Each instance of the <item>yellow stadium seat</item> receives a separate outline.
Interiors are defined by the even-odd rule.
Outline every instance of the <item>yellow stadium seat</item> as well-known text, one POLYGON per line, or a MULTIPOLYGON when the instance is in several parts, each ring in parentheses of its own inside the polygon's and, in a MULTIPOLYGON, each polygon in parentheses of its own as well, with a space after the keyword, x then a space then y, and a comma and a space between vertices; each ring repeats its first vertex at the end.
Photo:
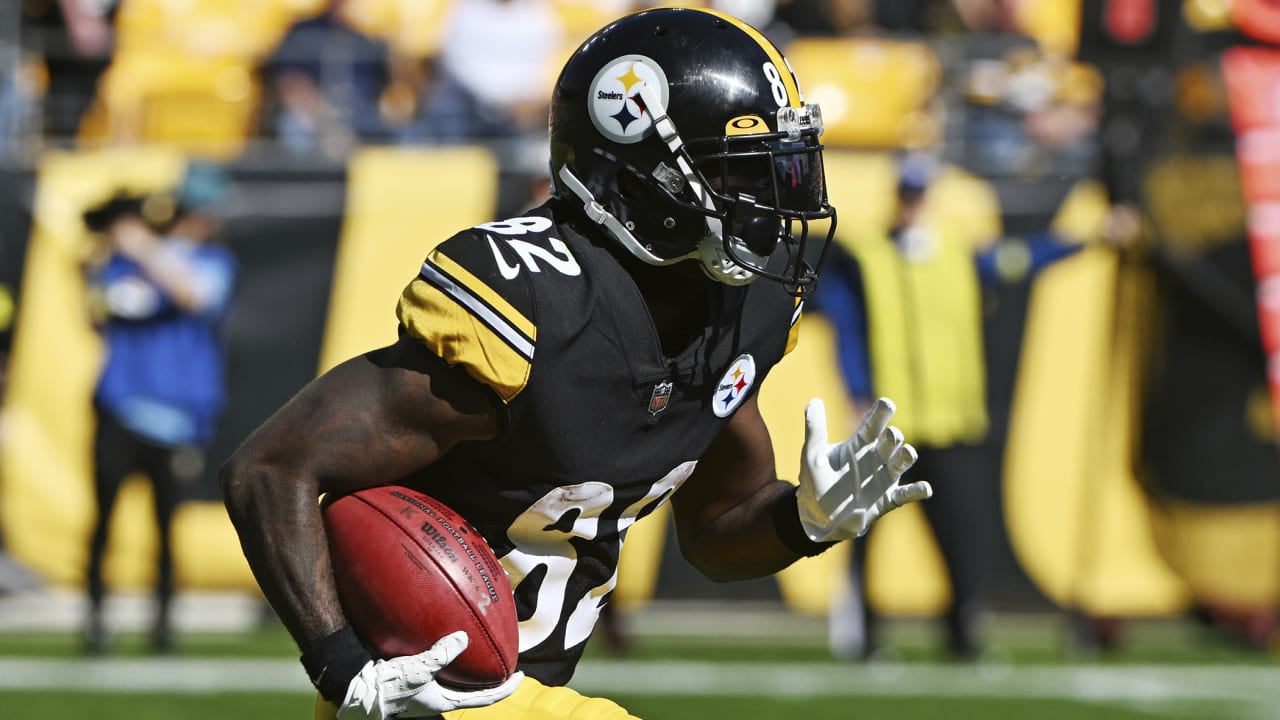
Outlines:
POLYGON ((1015 7, 1015 21, 1022 31, 1034 38, 1044 52, 1064 56, 1071 56, 1075 54, 1079 41, 1079 30, 1081 10, 1080 0, 1024 0, 1015 7))
POLYGON ((169 0, 128 0, 122 4, 116 19, 116 58, 155 54, 191 58, 230 58, 249 59, 262 57, 273 49, 287 29, 296 19, 320 11, 326 4, 325 0, 186 0, 180 3, 169 0))
POLYGON ((589 0, 555 0, 553 4, 563 25, 565 36, 575 46, 608 23, 632 9, 638 3, 618 2, 601 2, 589 0))
POLYGON ((440 48, 448 16, 457 0, 347 0, 343 10, 352 25, 372 37, 386 41, 398 55, 413 58, 424 58, 434 56, 440 48))
POLYGON ((934 143, 938 137, 937 121, 927 110, 940 82, 940 64, 933 50, 924 43, 876 38, 799 38, 787 45, 786 54, 802 85, 806 100, 821 104, 826 130, 824 141, 831 146, 878 148, 924 147, 934 143))
POLYGON ((323 0, 190 0, 181 4, 159 0, 130 0, 122 5, 116 20, 116 46, 113 61, 103 77, 96 102, 81 128, 79 138, 83 145, 150 143, 171 145, 182 151, 225 160, 239 153, 253 130, 259 92, 256 65, 276 46, 292 21, 323 8, 323 0))
POLYGON ((236 61, 207 62, 177 57, 141 56, 117 59, 100 85, 98 102, 79 137, 85 145, 147 143, 171 146, 184 152, 217 159, 229 159, 240 153, 252 132, 260 91, 259 83, 249 64, 236 61))

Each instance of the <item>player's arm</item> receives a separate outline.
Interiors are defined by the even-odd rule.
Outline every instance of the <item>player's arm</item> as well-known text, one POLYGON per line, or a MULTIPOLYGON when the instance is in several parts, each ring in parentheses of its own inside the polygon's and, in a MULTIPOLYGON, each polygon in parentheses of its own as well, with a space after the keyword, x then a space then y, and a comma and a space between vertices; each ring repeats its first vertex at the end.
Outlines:
POLYGON ((754 395, 736 412, 724 430, 700 460, 697 469, 672 499, 677 533, 683 555, 708 578, 720 581, 753 578, 776 572, 803 556, 818 554, 835 542, 863 535, 880 516, 901 505, 928 497, 932 491, 927 482, 899 485, 899 479, 915 460, 915 451, 889 423, 894 405, 885 399, 877 401, 850 439, 828 445, 823 403, 813 400, 806 409, 806 434, 798 486, 777 479, 770 437, 754 395))
POLYGON ((676 532, 683 557, 711 580, 726 581, 764 576, 788 566, 801 556, 779 540, 772 517, 777 505, 790 501, 794 507, 794 486, 777 478, 770 437, 753 394, 733 415, 727 426, 700 459, 694 472, 673 497, 672 504, 676 532))
POLYGON ((341 705, 346 684, 368 663, 367 651, 355 641, 339 604, 318 501, 323 493, 348 491, 395 481, 434 462, 460 441, 494 437, 500 424, 489 390, 435 357, 419 342, 406 336, 392 345, 345 362, 309 384, 248 437, 221 469, 220 478, 227 510, 239 536, 246 559, 263 592, 303 652, 305 664, 325 696, 341 705), (337 678, 317 680, 327 666, 337 678), (308 663, 318 653, 326 657, 308 663), (337 679, 337 687, 324 685, 337 679))
POLYGON ((433 462, 460 440, 492 437, 498 426, 497 415, 481 387, 435 359, 420 343, 405 337, 393 345, 347 361, 306 386, 244 441, 222 468, 220 477, 226 505, 255 578, 290 632, 303 648, 346 623, 336 596, 318 502, 322 493, 343 492, 395 481, 433 462))

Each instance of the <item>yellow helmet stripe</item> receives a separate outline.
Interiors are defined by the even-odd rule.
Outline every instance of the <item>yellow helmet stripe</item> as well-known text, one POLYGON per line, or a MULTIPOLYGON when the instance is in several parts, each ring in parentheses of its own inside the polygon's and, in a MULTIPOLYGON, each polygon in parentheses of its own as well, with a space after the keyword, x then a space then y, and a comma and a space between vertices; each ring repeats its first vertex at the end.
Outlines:
POLYGON ((798 107, 802 105, 800 92, 798 84, 789 64, 772 42, 767 39, 762 33, 732 16, 716 10, 703 8, 701 11, 715 16, 740 29, 754 40, 772 61, 780 76, 791 106, 798 107))

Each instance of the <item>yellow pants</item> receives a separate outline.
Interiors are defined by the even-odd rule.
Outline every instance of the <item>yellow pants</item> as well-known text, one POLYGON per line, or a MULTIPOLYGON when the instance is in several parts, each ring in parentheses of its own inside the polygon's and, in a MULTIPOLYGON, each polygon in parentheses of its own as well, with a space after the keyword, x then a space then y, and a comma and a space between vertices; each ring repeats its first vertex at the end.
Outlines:
MULTIPOLYGON (((498 703, 485 707, 454 711, 444 715, 445 720, 639 720, 615 703, 607 699, 586 697, 569 688, 545 686, 533 678, 526 677, 514 693, 498 703)), ((317 694, 314 720, 335 720, 337 707, 317 694)))

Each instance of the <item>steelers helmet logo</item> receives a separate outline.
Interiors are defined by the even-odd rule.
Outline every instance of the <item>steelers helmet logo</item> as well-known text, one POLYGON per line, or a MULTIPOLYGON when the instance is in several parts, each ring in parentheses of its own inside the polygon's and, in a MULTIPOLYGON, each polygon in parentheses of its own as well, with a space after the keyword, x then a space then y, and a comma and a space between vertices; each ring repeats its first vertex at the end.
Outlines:
POLYGON ((665 107, 669 97, 668 81, 661 67, 653 60, 642 55, 634 54, 619 57, 608 63, 597 73, 590 86, 587 100, 589 115, 597 130, 606 137, 618 143, 629 144, 637 142, 646 137, 653 126, 653 117, 641 95, 641 88, 647 84, 656 94, 665 107))
POLYGON ((741 404, 746 397, 756 378, 756 369, 754 358, 749 354, 743 354, 734 360, 719 382, 712 400, 713 411, 715 415, 722 418, 727 417, 741 404))

